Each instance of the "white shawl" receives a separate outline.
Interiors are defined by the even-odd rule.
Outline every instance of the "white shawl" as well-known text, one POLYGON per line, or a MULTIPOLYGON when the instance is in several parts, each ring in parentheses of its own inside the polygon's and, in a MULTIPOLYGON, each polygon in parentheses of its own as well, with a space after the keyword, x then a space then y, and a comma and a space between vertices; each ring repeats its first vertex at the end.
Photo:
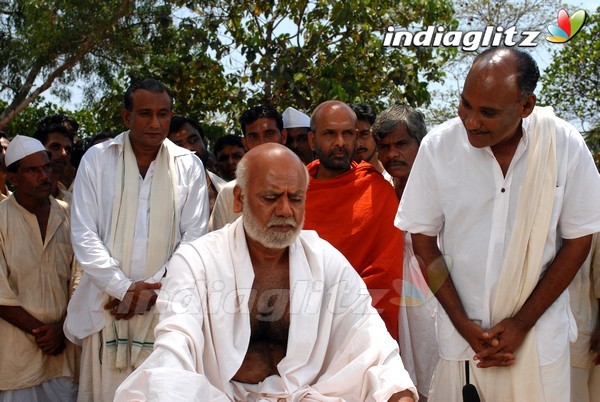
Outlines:
POLYGON ((408 388, 416 395, 416 391, 399 357, 397 344, 390 336, 377 312, 372 308, 368 290, 345 258, 312 231, 304 231, 290 248, 290 325, 286 355, 277 366, 280 375, 272 375, 257 385, 239 383, 231 381, 244 359, 250 340, 250 297, 254 275, 245 239, 242 221, 238 219, 235 223, 180 247, 168 265, 169 274, 165 280, 157 304, 162 318, 156 329, 155 351, 120 387, 115 396, 115 401, 136 400, 238 400, 293 401, 304 400, 337 401, 341 400, 386 401, 391 395, 408 388))
MULTIPOLYGON (((536 107, 531 115, 528 136, 529 146, 527 172, 521 187, 514 225, 496 291, 496 296, 492 306, 492 325, 496 324, 505 318, 514 316, 528 299, 540 278, 542 267, 542 254, 550 225, 557 178, 556 155, 555 149, 556 137, 554 114, 551 107, 536 107)), ((516 362, 512 366, 477 370, 478 382, 492 395, 497 397, 496 401, 520 401, 525 395, 528 402, 544 401, 539 374, 539 367, 534 327, 532 328, 515 354, 516 362)))
MULTIPOLYGON (((160 148, 155 161, 150 198, 149 234, 145 272, 145 278, 151 277, 163 266, 173 252, 176 245, 179 221, 176 196, 177 192, 176 185, 174 159, 170 153, 167 145, 163 143, 160 148)), ((132 248, 137 214, 139 190, 139 169, 127 132, 124 139, 123 150, 117 166, 109 248, 111 255, 121 263, 121 270, 130 278, 132 248)), ((130 366, 137 367, 153 349, 153 330, 157 323, 157 315, 151 310, 142 315, 136 315, 129 320, 115 320, 109 311, 105 312, 105 326, 103 332, 103 337, 109 358, 109 363, 120 369, 130 366)), ((110 298, 105 295, 105 303, 110 298)))

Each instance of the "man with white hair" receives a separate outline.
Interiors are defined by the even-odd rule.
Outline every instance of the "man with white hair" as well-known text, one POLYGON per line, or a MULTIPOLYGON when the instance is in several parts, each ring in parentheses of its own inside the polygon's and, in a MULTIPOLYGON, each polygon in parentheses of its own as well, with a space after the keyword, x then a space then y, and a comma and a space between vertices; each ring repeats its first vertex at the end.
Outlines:
POLYGON ((73 383, 73 345, 66 341, 62 326, 66 313, 74 265, 74 257, 70 239, 68 205, 51 197, 51 164, 48 153, 39 141, 29 137, 17 135, 7 148, 5 158, 9 178, 16 191, 0 204, 0 331, 2 338, 0 345, 0 401, 47 401, 51 400, 72 401, 76 398, 77 388, 73 383))
POLYGON ((310 130, 310 117, 303 113, 292 107, 288 107, 282 114, 284 131, 285 129, 287 132, 287 139, 285 145, 297 155, 306 166, 313 161, 315 157, 314 152, 310 147, 308 139, 308 133, 310 130))
POLYGON ((373 308, 365 285, 341 253, 311 231, 301 231, 304 217, 304 204, 309 179, 305 167, 297 156, 284 146, 272 143, 258 146, 247 153, 238 166, 234 208, 244 214, 236 222, 179 248, 168 266, 169 272, 157 303, 162 316, 156 330, 156 340, 154 352, 117 390, 116 401, 175 400, 246 401, 311 400, 412 401, 416 391, 399 357, 397 345, 387 332, 384 323, 373 308))

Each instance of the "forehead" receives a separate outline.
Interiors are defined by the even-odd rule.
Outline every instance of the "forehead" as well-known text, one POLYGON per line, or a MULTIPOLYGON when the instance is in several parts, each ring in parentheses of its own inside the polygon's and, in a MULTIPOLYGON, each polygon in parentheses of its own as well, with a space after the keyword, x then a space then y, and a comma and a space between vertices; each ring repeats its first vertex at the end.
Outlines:
POLYGON ((366 131, 370 130, 372 126, 371 125, 367 120, 357 120, 356 124, 356 128, 360 131, 366 131))
POLYGON ((150 91, 143 89, 138 89, 132 93, 133 103, 133 109, 146 109, 167 110, 171 111, 171 99, 166 91, 159 93, 150 91))
POLYGON ((47 152, 41 151, 27 156, 21 159, 19 165, 19 170, 25 169, 33 167, 41 167, 46 165, 50 163, 50 160, 47 152))
POLYGON ((466 78, 463 89, 462 94, 467 100, 471 100, 483 103, 493 103, 496 101, 516 101, 520 98, 518 86, 516 66, 511 66, 511 63, 504 62, 502 63, 490 63, 483 65, 477 65, 473 66, 466 78))
POLYGON ((192 126, 188 123, 186 123, 179 131, 169 134, 169 138, 172 139, 182 139, 186 137, 193 136, 200 137, 199 131, 197 130, 192 126))
POLYGON ((316 116, 314 123, 316 130, 320 131, 332 129, 350 129, 354 130, 356 127, 356 117, 353 111, 346 107, 339 105, 327 107, 316 116))
POLYGON ((228 154, 232 154, 238 152, 244 152, 244 148, 236 145, 225 145, 218 153, 218 155, 228 154))
POLYGON ((50 143, 58 143, 62 145, 71 145, 72 141, 66 136, 61 133, 55 132, 51 132, 53 133, 49 133, 47 142, 50 143))
POLYGON ((10 142, 6 138, 2 137, 1 139, 0 137, 0 144, 3 148, 7 148, 10 142))
POLYGON ((407 129, 406 124, 400 122, 392 132, 382 139, 378 140, 378 144, 392 144, 400 141, 413 139, 416 143, 416 139, 410 136, 407 129))
POLYGON ((267 131, 271 130, 280 131, 274 118, 261 117, 251 123, 246 125, 246 133, 252 132, 256 132, 267 131))
POLYGON ((287 158, 277 158, 264 161, 255 161, 255 171, 260 174, 249 175, 248 185, 254 187, 254 191, 275 190, 287 190, 293 192, 304 190, 306 183, 306 175, 304 171, 304 167, 287 158))
POLYGON ((296 128, 290 128, 286 129, 288 134, 288 138, 293 138, 304 135, 307 135, 309 130, 308 128, 298 127, 294 127, 296 128))

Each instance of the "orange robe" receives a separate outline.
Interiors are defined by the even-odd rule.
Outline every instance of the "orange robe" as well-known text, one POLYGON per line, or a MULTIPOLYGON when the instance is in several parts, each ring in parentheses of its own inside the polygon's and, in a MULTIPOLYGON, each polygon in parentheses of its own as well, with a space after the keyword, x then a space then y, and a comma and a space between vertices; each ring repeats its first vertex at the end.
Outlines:
POLYGON ((304 229, 316 231, 320 237, 328 241, 346 257, 364 281, 373 299, 373 305, 379 312, 393 338, 398 340, 398 313, 402 283, 403 245, 403 233, 393 225, 399 202, 394 190, 378 171, 367 162, 353 163, 351 169, 334 179, 323 181, 315 178, 320 162, 316 160, 307 166, 311 177, 307 195, 304 229))

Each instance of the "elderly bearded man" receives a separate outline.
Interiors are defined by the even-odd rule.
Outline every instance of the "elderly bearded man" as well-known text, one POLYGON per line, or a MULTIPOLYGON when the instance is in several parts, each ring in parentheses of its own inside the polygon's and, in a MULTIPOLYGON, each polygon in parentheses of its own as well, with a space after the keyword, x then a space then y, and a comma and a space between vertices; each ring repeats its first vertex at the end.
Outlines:
POLYGON ((279 144, 264 144, 248 152, 238 166, 234 208, 244 215, 233 224, 179 248, 168 266, 169 273, 157 304, 163 313, 156 329, 155 351, 118 390, 116 400, 157 400, 264 401, 293 400, 412 401, 416 391, 402 364, 395 341, 389 335, 382 320, 373 308, 364 284, 343 255, 311 231, 301 231, 308 178, 304 165, 292 151, 279 144))

